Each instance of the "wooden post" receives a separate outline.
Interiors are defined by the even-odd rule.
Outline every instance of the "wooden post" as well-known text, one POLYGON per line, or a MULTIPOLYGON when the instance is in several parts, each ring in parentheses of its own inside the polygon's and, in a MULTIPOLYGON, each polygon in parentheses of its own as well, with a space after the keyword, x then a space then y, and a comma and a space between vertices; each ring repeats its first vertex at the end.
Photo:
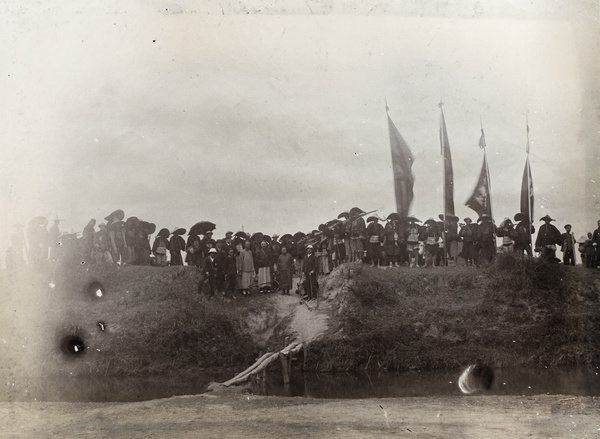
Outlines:
POLYGON ((279 356, 279 357, 281 361, 282 370, 283 374, 283 381, 284 385, 289 384, 290 380, 289 375, 290 371, 289 370, 289 362, 290 354, 288 353, 286 354, 280 351, 279 356))

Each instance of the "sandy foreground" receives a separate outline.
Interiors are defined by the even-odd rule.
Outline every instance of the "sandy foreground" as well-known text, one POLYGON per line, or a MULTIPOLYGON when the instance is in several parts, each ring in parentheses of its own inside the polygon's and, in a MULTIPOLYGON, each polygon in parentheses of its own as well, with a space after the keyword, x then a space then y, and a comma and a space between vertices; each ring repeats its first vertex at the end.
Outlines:
POLYGON ((209 393, 203 395, 187 396, 133 403, 0 403, 0 437, 5 438, 240 438, 332 438, 376 438, 399 437, 424 438, 523 438, 527 437, 570 438, 600 438, 600 398, 540 395, 531 397, 497 396, 331 400, 209 393))

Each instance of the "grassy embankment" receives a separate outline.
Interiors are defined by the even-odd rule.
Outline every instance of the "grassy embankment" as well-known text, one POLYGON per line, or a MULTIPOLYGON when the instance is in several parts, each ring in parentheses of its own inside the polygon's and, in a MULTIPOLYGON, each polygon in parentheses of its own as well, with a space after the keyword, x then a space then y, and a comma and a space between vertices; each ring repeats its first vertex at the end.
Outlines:
POLYGON ((480 359, 496 366, 598 364, 600 360, 600 271, 545 263, 539 260, 521 260, 509 255, 500 255, 495 264, 485 268, 457 267, 422 269, 381 270, 362 266, 355 269, 352 275, 354 282, 340 303, 344 311, 336 316, 334 330, 324 338, 312 344, 306 367, 319 370, 386 370, 456 368, 480 359))
MULTIPOLYGON (((600 358, 600 271, 500 257, 495 265, 486 268, 452 267, 433 269, 378 269, 352 264, 344 266, 336 276, 346 287, 332 296, 330 326, 324 337, 310 345, 306 360, 306 368, 318 371, 455 368, 479 358, 497 366, 536 365, 597 364, 600 358)), ((48 288, 51 273, 40 274, 31 270, 1 275, 3 312, 0 316, 3 343, 0 347, 1 369, 12 374, 135 375, 192 372, 204 367, 229 366, 241 370, 253 361, 270 326, 280 324, 268 344, 270 348, 281 348, 291 318, 279 318, 269 301, 279 296, 240 298, 227 302, 220 300, 208 301, 196 291, 201 275, 194 267, 126 267, 122 269, 76 268, 58 270, 54 278, 55 288, 48 288), (76 338, 86 346, 82 353, 73 353, 76 338), (96 294, 100 285, 102 296, 96 294)))

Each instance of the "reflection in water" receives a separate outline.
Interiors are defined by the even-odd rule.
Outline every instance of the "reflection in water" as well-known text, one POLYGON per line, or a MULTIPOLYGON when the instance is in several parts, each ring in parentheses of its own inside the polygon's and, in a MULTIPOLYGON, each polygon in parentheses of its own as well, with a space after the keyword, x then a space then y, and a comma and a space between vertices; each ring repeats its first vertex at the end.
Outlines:
MULTIPOLYGON (((211 382, 223 382, 235 375, 239 370, 212 369, 199 371, 197 376, 177 376, 136 378, 126 377, 91 378, 81 377, 2 379, 0 390, 0 401, 131 402, 203 393, 211 382)), ((316 398, 336 398, 340 399, 463 395, 457 386, 461 371, 402 372, 373 374, 365 373, 344 373, 330 374, 304 373, 294 370, 289 385, 284 385, 281 371, 276 368, 267 375, 264 393, 270 395, 316 398)), ((489 390, 478 390, 473 395, 521 395, 558 394, 584 396, 600 396, 600 371, 598 367, 579 368, 505 369, 496 370, 494 380, 489 390)))

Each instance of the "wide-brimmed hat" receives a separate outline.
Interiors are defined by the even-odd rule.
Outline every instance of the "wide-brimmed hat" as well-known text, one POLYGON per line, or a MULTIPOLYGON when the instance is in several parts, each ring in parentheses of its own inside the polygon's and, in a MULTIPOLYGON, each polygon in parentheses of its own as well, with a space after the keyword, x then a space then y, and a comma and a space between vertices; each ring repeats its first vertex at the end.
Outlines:
POLYGON ((168 237, 170 234, 169 230, 166 228, 162 228, 157 234, 157 236, 162 237, 168 237))
POLYGON ((341 212, 337 217, 338 219, 345 218, 343 219, 348 219, 350 215, 351 214, 347 211, 343 211, 345 212, 341 212))
POLYGON ((140 219, 134 216, 132 216, 128 218, 127 217, 126 224, 129 227, 138 227, 140 223, 140 219))
POLYGON ((381 220, 378 217, 373 215, 374 216, 370 216, 367 218, 367 222, 372 222, 381 220))
POLYGON ((234 234, 233 233, 232 231, 227 231, 225 235, 225 237, 228 237, 234 234))
POLYGON ((214 248, 211 248, 208 252, 209 253, 215 253, 219 252, 214 248))
POLYGON ((312 245, 308 245, 306 248, 306 250, 313 250, 313 246, 312 245))
POLYGON ((545 217, 540 218, 539 222, 540 221, 556 221, 553 219, 547 214, 547 215, 543 216, 545 217))
POLYGON ((519 212, 521 213, 516 213, 514 216, 514 221, 526 221, 528 220, 528 216, 524 213, 519 212))
POLYGON ((365 213, 363 210, 358 207, 353 207, 350 211, 349 213, 351 217, 353 216, 357 216, 365 213))
POLYGON ((489 215, 485 214, 482 214, 478 219, 477 221, 480 222, 484 221, 482 220, 486 220, 491 221, 492 220, 489 215))
POLYGON ((470 217, 466 217, 462 220, 465 222, 467 222, 472 223, 472 219, 470 217))
POLYGON ((425 221, 424 224, 425 225, 430 225, 434 226, 436 225, 436 221, 432 218, 434 217, 431 217, 425 221))
POLYGON ((396 212, 391 212, 386 218, 386 220, 394 220, 399 221, 401 220, 400 215, 396 212))
POLYGON ((181 227, 175 227, 171 233, 174 235, 182 235, 186 233, 186 229, 181 227))
POLYGON ((118 209, 114 211, 106 217, 104 219, 109 222, 111 222, 116 219, 119 220, 123 220, 124 218, 124 211, 120 209, 118 209))
POLYGON ((567 224, 563 227, 566 229, 567 227, 572 228, 571 224, 567 224))

